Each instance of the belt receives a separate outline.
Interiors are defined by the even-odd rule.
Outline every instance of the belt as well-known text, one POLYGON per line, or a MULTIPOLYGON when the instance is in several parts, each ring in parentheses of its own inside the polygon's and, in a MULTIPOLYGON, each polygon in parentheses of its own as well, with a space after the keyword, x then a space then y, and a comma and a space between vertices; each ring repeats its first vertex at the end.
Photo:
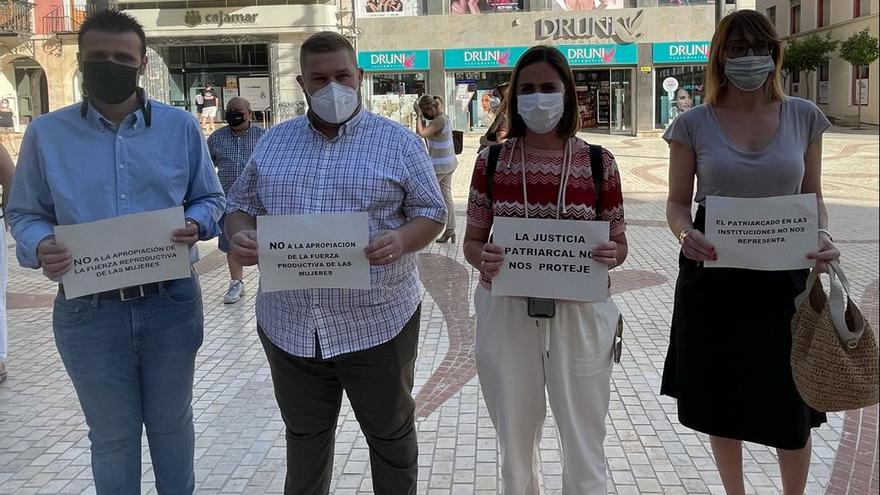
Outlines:
MULTIPOLYGON (((110 291, 103 292, 96 294, 99 299, 115 300, 120 301, 129 301, 159 295, 162 287, 162 283, 152 283, 135 286, 127 287, 110 291)), ((59 284, 59 293, 64 294, 64 286, 59 284)))

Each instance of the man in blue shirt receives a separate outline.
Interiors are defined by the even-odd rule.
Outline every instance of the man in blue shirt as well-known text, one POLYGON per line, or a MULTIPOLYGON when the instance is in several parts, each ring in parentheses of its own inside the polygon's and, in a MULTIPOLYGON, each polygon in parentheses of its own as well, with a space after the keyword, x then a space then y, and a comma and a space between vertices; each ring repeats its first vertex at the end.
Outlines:
MULTIPOLYGON (((136 84, 146 65, 145 31, 133 18, 115 11, 102 11, 85 20, 78 34, 79 56, 86 97, 84 102, 40 117, 29 126, 24 137, 8 209, 20 265, 40 269, 52 280, 57 280, 72 267, 71 253, 53 237, 53 226, 76 224, 183 205, 187 227, 167 233, 171 240, 191 246, 216 235, 225 200, 197 121, 190 114, 150 100, 136 84)), ((90 430, 92 470, 98 495, 140 493, 142 431, 145 426, 159 494, 192 494, 194 490, 194 431, 191 405, 195 357, 203 337, 203 311, 198 279, 194 274, 191 278, 144 285, 67 300, 61 286, 54 305, 53 326, 57 348, 76 391, 90 430)))

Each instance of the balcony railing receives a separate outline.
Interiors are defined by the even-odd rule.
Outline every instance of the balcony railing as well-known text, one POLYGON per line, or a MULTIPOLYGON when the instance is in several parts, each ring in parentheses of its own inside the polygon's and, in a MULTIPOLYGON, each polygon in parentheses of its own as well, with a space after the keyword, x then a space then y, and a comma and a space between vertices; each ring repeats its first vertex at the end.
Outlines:
POLYGON ((42 32, 47 34, 52 33, 74 33, 78 31, 80 26, 85 20, 90 12, 93 10, 90 6, 84 5, 65 6, 59 5, 51 8, 49 14, 45 15, 42 20, 42 32))
POLYGON ((23 0, 0 0, 0 35, 18 35, 32 33, 33 31, 32 13, 34 4, 28 2, 23 0))

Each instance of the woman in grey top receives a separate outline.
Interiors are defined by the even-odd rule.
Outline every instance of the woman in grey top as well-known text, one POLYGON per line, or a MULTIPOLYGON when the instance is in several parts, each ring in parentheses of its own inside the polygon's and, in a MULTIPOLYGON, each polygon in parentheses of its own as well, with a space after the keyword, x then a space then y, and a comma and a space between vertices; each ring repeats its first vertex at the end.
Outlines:
POLYGON ((712 449, 727 494, 745 495, 742 464, 742 440, 777 448, 785 495, 804 493, 811 456, 810 430, 826 421, 825 415, 806 406, 794 386, 790 364, 791 339, 790 322, 795 309, 793 299, 804 289, 808 270, 766 271, 720 268, 703 269, 702 261, 716 259, 714 248, 704 236, 705 196, 762 197, 815 193, 818 200, 820 234, 817 252, 808 255, 820 265, 840 257, 827 230, 828 218, 820 187, 822 135, 831 125, 818 108, 809 101, 784 96, 780 81, 782 43, 769 19, 754 11, 740 11, 722 20, 713 37, 705 85, 705 104, 680 114, 663 136, 670 144, 669 194, 666 213, 670 227, 682 245, 669 349, 664 370, 661 393, 677 398, 679 419, 683 425, 710 435, 712 449), (691 215, 692 200, 700 204, 694 219, 691 215), (696 176, 697 190, 694 197, 693 184, 696 176))
POLYGON ((416 125, 416 133, 426 140, 428 151, 434 166, 434 170, 439 182, 440 186, 447 208, 447 223, 445 232, 435 241, 439 243, 455 242, 455 209, 452 194, 452 175, 457 167, 458 163, 454 148, 452 122, 442 111, 442 101, 440 97, 429 95, 423 95, 414 106, 417 114, 416 125), (424 125, 423 118, 430 121, 429 125, 424 125))

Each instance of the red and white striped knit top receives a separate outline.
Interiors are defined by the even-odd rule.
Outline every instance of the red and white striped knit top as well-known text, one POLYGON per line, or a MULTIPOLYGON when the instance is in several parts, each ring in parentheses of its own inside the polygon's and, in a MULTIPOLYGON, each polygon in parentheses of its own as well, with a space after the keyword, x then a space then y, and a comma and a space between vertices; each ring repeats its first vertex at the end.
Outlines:
MULTIPOLYGON (((522 146, 515 140, 508 140, 502 148, 495 173, 491 205, 487 196, 487 166, 488 148, 479 154, 474 168, 470 190, 467 213, 468 225, 480 228, 491 228, 495 216, 525 218, 525 203, 523 195, 522 174, 523 152, 526 171, 526 185, 528 200, 528 218, 556 219, 561 177, 565 152, 534 149, 527 146, 522 146)), ((610 236, 622 234, 626 230, 620 176, 614 157, 607 149, 603 149, 604 171, 603 190, 601 194, 598 215, 595 206, 595 188, 591 170, 589 147, 583 140, 574 137, 571 142, 571 158, 569 175, 565 193, 565 209, 559 208, 559 219, 592 221, 597 219, 610 222, 610 236)))

